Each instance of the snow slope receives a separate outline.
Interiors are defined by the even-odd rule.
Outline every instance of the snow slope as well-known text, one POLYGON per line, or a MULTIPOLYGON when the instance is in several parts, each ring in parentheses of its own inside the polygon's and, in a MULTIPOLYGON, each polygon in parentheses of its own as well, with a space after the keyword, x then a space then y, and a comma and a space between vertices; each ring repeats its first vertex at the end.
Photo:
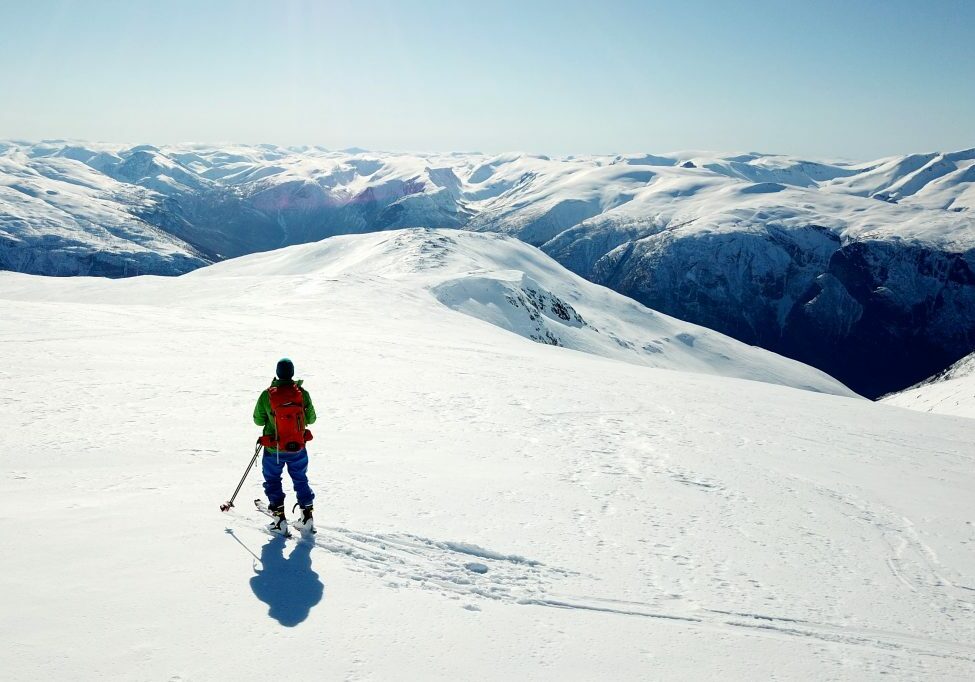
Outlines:
POLYGON ((416 229, 328 239, 321 242, 235 259, 195 272, 189 279, 223 278, 227 274, 272 277, 343 277, 359 279, 367 287, 381 281, 383 289, 393 285, 431 293, 442 305, 535 341, 653 367, 737 377, 854 397, 854 393, 824 373, 756 347, 746 345, 712 331, 651 311, 627 298, 572 274, 540 251, 510 237, 461 231, 416 229))
MULTIPOLYGON (((0 272, 0 522, 0 654, 6 679, 247 679, 269 675, 320 679, 890 679, 971 679, 975 672, 975 564, 970 493, 975 481, 972 420, 907 411, 863 400, 696 372, 669 371, 539 343, 445 306, 434 294, 438 283, 459 279, 467 248, 460 236, 456 257, 440 259, 437 234, 416 233, 402 260, 371 238, 349 238, 228 262, 178 278, 56 279, 0 272), (235 485, 253 447, 252 405, 280 355, 293 357, 319 408, 310 464, 320 530, 312 544, 269 537, 246 501, 260 495, 259 474, 252 472, 231 514, 216 510, 235 485)), ((533 262, 531 278, 551 292, 562 285, 533 262)), ((560 288, 557 293, 587 320, 592 311, 560 288)), ((494 280, 523 257, 516 249, 494 270, 494 280)), ((696 345, 669 360, 689 362, 696 345)), ((653 315, 645 326, 678 324, 653 315)), ((479 260, 471 282, 487 276, 479 260)))
POLYGON ((940 374, 918 385, 904 391, 885 397, 883 401, 889 404, 924 411, 975 418, 975 352, 956 363, 940 374))

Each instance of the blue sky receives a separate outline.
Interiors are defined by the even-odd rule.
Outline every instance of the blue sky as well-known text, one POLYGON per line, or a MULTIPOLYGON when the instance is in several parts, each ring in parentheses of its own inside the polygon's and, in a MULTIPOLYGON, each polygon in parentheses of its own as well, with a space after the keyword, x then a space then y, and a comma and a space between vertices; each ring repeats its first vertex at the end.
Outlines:
POLYGON ((383 0, 139 1, 5 0, 0 8, 0 139, 74 138, 124 142, 262 142, 401 150, 518 150, 557 154, 698 149, 777 152, 822 157, 869 158, 907 152, 975 147, 975 1, 827 0, 548 1, 383 0))

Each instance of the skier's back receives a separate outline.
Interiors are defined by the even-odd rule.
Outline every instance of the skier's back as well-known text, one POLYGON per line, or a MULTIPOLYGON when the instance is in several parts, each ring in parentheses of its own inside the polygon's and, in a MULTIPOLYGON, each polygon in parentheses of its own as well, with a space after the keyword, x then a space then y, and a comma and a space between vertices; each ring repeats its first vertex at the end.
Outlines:
POLYGON ((316 422, 316 413, 309 393, 302 385, 302 380, 294 381, 294 365, 290 359, 284 358, 276 364, 276 377, 269 388, 263 391, 257 402, 253 417, 256 424, 263 427, 261 442, 264 446, 263 462, 264 488, 268 501, 268 506, 275 517, 272 529, 283 534, 287 534, 287 524, 284 505, 285 497, 281 480, 284 468, 287 467, 302 514, 300 524, 303 530, 314 531, 313 506, 314 494, 307 479, 308 455, 305 443, 311 439, 311 434, 305 427, 316 422))

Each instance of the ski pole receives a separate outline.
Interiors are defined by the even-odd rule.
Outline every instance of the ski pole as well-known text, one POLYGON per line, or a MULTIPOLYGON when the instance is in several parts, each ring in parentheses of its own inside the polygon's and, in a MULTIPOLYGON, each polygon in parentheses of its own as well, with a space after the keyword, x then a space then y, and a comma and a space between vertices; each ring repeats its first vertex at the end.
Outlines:
POLYGON ((233 502, 240 490, 248 473, 254 464, 263 446, 261 444, 259 439, 258 439, 254 454, 247 467, 237 487, 229 501, 221 504, 220 507, 221 511, 226 512, 234 506, 233 502))

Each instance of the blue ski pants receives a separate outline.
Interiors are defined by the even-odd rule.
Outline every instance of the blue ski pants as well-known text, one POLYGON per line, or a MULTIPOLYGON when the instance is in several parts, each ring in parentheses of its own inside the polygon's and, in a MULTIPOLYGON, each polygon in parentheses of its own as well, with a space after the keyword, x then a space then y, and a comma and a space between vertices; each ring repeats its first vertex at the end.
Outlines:
POLYGON ((262 464, 264 480, 263 488, 268 499, 268 507, 276 507, 284 504, 285 496, 282 486, 282 476, 285 465, 292 480, 298 504, 303 507, 311 506, 315 496, 309 484, 307 476, 308 454, 306 449, 295 452, 264 453, 262 464))

